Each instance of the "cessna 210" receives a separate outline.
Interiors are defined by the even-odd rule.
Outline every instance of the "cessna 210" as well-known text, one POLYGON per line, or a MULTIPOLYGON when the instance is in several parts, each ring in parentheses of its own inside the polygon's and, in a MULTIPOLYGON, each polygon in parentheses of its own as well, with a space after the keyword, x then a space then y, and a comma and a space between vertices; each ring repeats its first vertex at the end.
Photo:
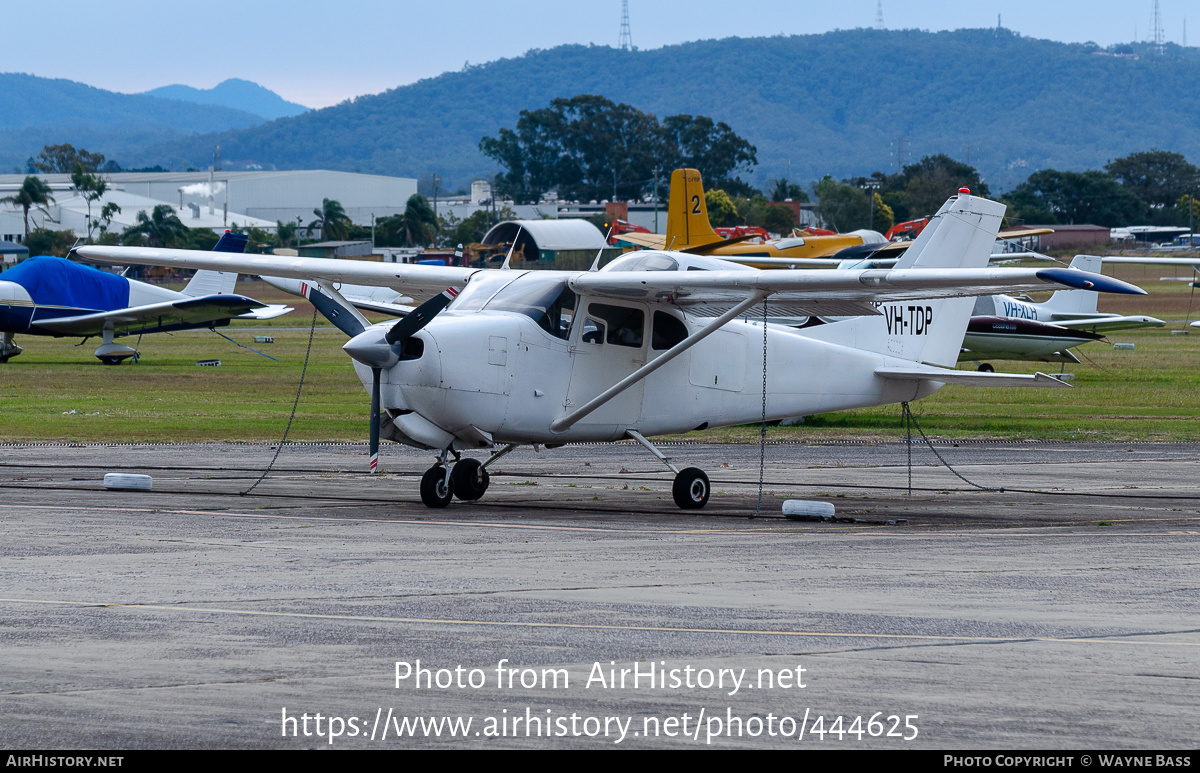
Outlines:
POLYGON ((305 279, 312 302, 352 338, 343 346, 372 397, 372 470, 379 435, 438 454, 420 484, 421 499, 431 508, 482 497, 488 486, 487 467, 518 446, 635 439, 676 472, 672 496, 681 509, 702 508, 709 499, 709 480, 701 469, 675 467, 645 436, 912 400, 929 395, 945 384, 1067 386, 1046 375, 986 374, 953 370, 975 295, 1063 286, 1141 294, 1140 288, 1110 278, 1066 268, 985 268, 1005 206, 962 191, 942 208, 894 270, 767 271, 733 266, 711 257, 648 250, 621 257, 601 270, 581 272, 463 268, 269 256, 215 256, 191 251, 86 246, 76 252, 90 260, 214 269, 305 279), (371 326, 332 286, 337 282, 386 286, 424 302, 401 320, 371 326), (854 315, 858 317, 802 332, 761 322, 773 314, 854 315), (460 455, 464 450, 497 448, 485 462, 460 455))

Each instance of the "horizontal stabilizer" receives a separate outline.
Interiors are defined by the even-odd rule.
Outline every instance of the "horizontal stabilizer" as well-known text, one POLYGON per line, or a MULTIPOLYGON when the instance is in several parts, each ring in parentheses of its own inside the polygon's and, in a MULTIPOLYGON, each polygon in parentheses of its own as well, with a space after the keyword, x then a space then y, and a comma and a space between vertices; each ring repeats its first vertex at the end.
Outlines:
POLYGON ((915 381, 934 381, 965 386, 1010 387, 1070 387, 1070 385, 1052 376, 1039 372, 1033 375, 1017 374, 990 373, 944 369, 930 366, 899 367, 884 366, 876 369, 875 374, 880 377, 889 379, 915 381))
POLYGON ((243 319, 265 320, 281 316, 294 310, 293 307, 287 306, 283 304, 270 304, 238 316, 238 318, 243 319))

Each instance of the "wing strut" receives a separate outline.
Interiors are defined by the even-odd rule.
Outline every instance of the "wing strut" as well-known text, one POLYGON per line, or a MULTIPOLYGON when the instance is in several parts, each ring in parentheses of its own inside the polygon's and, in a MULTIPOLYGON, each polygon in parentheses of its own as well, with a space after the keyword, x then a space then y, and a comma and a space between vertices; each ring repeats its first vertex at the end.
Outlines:
POLYGON ((721 328, 727 323, 764 299, 769 294, 760 290, 739 303, 699 331, 689 336, 654 359, 631 373, 623 379, 574 411, 552 423, 549 428, 555 432, 562 432, 656 370, 721 328))

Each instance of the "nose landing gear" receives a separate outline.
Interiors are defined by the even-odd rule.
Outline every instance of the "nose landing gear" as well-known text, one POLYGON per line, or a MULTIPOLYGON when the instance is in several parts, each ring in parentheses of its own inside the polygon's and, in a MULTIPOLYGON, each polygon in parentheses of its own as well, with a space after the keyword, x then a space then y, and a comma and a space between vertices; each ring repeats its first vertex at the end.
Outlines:
POLYGON ((457 453, 447 449, 440 453, 438 462, 423 474, 420 490, 422 500, 425 505, 432 508, 445 508, 454 497, 464 501, 474 501, 482 498, 490 485, 490 477, 486 467, 514 449, 517 445, 511 444, 492 454, 484 463, 472 458, 459 458, 457 453), (456 460, 452 467, 448 464, 448 458, 451 453, 455 453, 456 460))

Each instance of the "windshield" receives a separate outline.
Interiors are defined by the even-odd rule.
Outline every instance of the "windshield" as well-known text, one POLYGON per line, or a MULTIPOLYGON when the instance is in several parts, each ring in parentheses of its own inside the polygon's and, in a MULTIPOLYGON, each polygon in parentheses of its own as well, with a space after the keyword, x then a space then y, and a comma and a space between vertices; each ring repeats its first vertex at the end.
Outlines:
POLYGON ((528 316, 547 332, 556 337, 566 339, 576 303, 576 294, 568 288, 566 279, 560 276, 546 275, 539 272, 529 272, 508 283, 484 304, 483 310, 515 312, 528 316))

